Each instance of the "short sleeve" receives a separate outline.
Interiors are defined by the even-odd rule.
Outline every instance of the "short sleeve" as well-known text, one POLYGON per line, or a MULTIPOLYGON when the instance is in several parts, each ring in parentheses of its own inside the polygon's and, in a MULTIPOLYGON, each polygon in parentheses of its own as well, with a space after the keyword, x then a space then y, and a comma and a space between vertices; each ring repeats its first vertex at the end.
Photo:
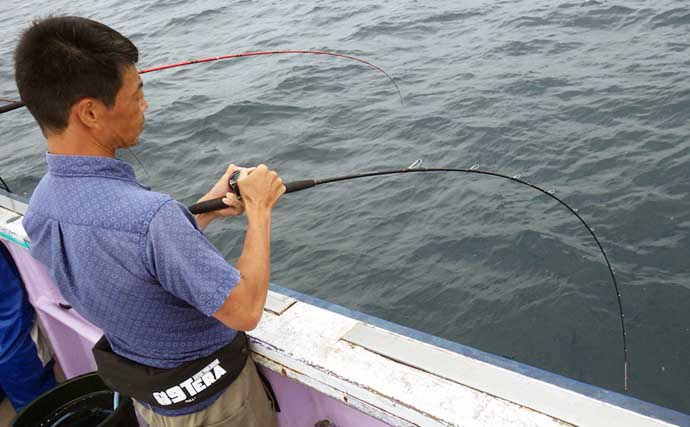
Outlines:
POLYGON ((239 271, 227 262, 222 255, 210 242, 197 227, 196 223, 191 215, 179 202, 171 200, 160 207, 152 219, 145 237, 147 267, 157 278, 164 289, 193 306, 206 315, 210 316, 220 308, 239 281, 240 277, 239 271))

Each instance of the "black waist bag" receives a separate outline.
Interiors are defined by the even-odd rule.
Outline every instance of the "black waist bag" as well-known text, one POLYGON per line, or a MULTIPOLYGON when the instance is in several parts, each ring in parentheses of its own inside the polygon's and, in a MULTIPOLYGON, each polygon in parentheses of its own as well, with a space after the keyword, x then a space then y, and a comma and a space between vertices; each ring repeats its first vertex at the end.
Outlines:
POLYGON ((108 387, 125 395, 150 405, 166 409, 180 409, 204 400, 224 390, 238 377, 246 362, 249 353, 247 337, 244 332, 238 332, 233 341, 210 355, 193 361, 187 362, 175 368, 165 369, 146 366, 115 354, 104 336, 97 342, 92 351, 96 361, 99 376, 108 387))

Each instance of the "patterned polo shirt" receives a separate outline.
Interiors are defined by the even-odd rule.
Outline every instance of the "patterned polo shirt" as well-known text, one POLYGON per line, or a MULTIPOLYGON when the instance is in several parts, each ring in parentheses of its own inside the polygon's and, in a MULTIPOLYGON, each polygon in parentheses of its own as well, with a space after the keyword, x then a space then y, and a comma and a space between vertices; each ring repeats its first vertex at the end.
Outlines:
MULTIPOLYGON (((153 367, 172 368, 184 362, 207 356, 232 340, 236 333, 211 316, 219 309, 239 280, 239 273, 206 238, 187 209, 169 196, 151 191, 137 182, 131 165, 116 159, 93 156, 68 156, 47 154, 48 171, 33 193, 23 224, 30 239, 32 256, 47 266, 50 275, 67 301, 83 316, 102 330, 116 353, 131 360, 153 367)), ((158 412, 172 414, 191 413, 211 404, 214 399, 183 410, 158 412)))

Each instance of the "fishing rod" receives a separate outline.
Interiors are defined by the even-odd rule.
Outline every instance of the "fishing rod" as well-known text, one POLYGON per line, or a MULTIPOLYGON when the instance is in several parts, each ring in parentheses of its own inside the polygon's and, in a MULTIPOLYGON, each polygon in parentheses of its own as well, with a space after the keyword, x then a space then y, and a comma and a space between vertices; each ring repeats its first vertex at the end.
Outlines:
POLYGON ((5 191, 8 191, 6 192, 10 193, 12 192, 9 187, 4 180, 0 176, 0 182, 5 191))
MULTIPOLYGON (((627 336, 624 320, 624 316, 619 288, 609 258, 594 231, 578 213, 565 202, 556 196, 553 190, 545 190, 538 186, 522 180, 520 175, 510 176, 495 172, 480 170, 479 165, 475 165, 470 168, 421 168, 423 160, 419 159, 406 168, 368 172, 321 179, 306 179, 284 183, 286 194, 300 191, 320 185, 356 179, 388 175, 416 173, 441 172, 451 172, 473 174, 496 177, 509 180, 527 186, 544 194, 555 200, 571 212, 585 227, 596 243, 603 256, 610 274, 616 295, 621 323, 624 370, 624 390, 628 391, 628 359, 627 336)), ((222 197, 201 202, 188 207, 192 214, 198 214, 223 209, 228 207, 223 201, 222 197)), ((239 172, 234 172, 229 179, 229 186, 235 194, 241 197, 237 183, 239 172)))
MULTIPOLYGON (((306 54, 336 57, 354 61, 364 64, 384 74, 394 86, 400 99, 401 105, 403 102, 403 98, 397 82, 384 70, 380 67, 369 61, 350 55, 334 52, 315 50, 276 50, 272 51, 257 51, 196 59, 158 66, 138 70, 139 75, 168 69, 221 60, 282 54, 306 54)), ((14 110, 22 107, 25 105, 20 101, 0 99, 0 101, 5 101, 7 105, 0 106, 0 114, 14 110)))
POLYGON ((0 106, 0 114, 14 110, 25 106, 24 105, 23 103, 19 101, 9 100, 4 100, 4 99, 2 101, 8 103, 5 105, 0 106))

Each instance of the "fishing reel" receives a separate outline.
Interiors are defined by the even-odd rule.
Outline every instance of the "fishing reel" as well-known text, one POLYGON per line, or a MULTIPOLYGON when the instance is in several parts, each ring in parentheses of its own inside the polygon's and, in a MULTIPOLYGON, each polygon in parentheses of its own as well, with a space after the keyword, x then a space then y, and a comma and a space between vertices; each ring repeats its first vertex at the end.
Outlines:
POLYGON ((239 187, 237 182, 240 176, 241 172, 239 170, 232 173, 229 178, 228 183, 231 190, 237 197, 240 201, 242 199, 239 187))

